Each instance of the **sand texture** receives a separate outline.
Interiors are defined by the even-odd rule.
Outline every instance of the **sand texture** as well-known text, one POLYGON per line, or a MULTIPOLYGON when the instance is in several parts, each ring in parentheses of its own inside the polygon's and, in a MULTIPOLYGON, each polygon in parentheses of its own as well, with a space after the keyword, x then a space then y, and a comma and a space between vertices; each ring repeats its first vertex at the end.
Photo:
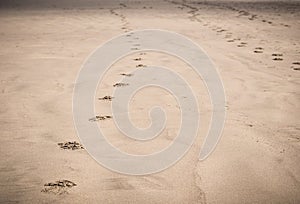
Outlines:
MULTIPOLYGON (((61 1, 16 0, 0 2, 0 180, 0 203, 173 203, 300 203, 300 18, 300 1, 294 1, 193 1, 77 1, 65 0, 61 1), (197 140, 184 158, 167 170, 147 176, 129 176, 111 172, 97 163, 81 145, 73 123, 72 102, 73 87, 78 73, 83 63, 92 51, 113 37, 130 31, 151 28, 169 30, 186 36, 202 47, 217 67, 223 82, 226 95, 226 121, 221 140, 212 155, 204 161, 198 161, 198 154, 209 126, 212 109, 208 93, 203 82, 189 66, 176 57, 157 52, 136 53, 123 58, 112 66, 99 85, 95 99, 96 118, 87 118, 97 123, 110 142, 121 150, 134 154, 145 154, 165 148, 176 137, 180 122, 180 110, 175 100, 168 92, 155 88, 144 89, 136 94, 130 106, 132 120, 136 126, 146 128, 150 121, 147 113, 152 106, 157 104, 165 108, 168 119, 166 128, 158 138, 147 143, 134 141, 123 136, 114 125, 110 103, 115 99, 112 94, 115 88, 121 89, 128 84, 119 84, 122 77, 131 77, 130 73, 135 69, 145 69, 152 65, 160 65, 171 68, 178 73, 191 85, 199 102, 201 118, 197 140)), ((132 38, 132 46, 138 46, 132 38)))

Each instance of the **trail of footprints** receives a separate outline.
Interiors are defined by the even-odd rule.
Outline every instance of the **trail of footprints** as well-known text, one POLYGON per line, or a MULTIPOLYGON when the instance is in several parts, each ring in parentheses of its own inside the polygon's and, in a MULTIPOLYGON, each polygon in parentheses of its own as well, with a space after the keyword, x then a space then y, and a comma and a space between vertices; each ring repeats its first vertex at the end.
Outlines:
POLYGON ((127 5, 123 3, 118 4, 121 6, 119 8, 111 9, 110 8, 110 12, 111 14, 116 16, 120 18, 122 23, 121 29, 126 33, 132 30, 129 25, 129 21, 127 20, 126 16, 117 12, 116 10, 119 9, 127 8, 127 5))
MULTIPOLYGON (((170 3, 176 5, 176 8, 183 10, 186 8, 190 10, 186 12, 191 16, 187 17, 192 21, 196 21, 201 22, 203 26, 208 26, 211 30, 215 31, 217 35, 219 35, 224 34, 224 38, 227 39, 228 44, 229 43, 237 43, 236 46, 240 48, 247 47, 248 43, 241 40, 243 39, 239 38, 234 38, 232 37, 233 33, 224 28, 219 26, 211 25, 211 22, 204 23, 200 18, 199 19, 200 13, 196 13, 200 11, 197 7, 189 5, 189 3, 185 1, 186 2, 177 2, 170 0, 165 0, 165 1, 170 3)), ((262 18, 255 14, 253 14, 248 11, 236 8, 232 6, 228 6, 228 4, 220 5, 220 3, 216 4, 213 2, 198 2, 193 4, 202 4, 208 6, 212 6, 223 7, 230 10, 237 12, 237 17, 246 17, 250 20, 260 20, 258 19, 262 18)), ((270 58, 274 61, 283 61, 283 54, 279 53, 273 53, 270 58)), ((300 62, 293 62, 291 66, 292 69, 298 71, 300 70, 300 62)), ((265 50, 261 47, 255 47, 254 51, 253 52, 257 54, 262 54, 265 50)), ((274 23, 273 22, 268 20, 262 19, 261 21, 268 24, 274 25, 274 23)), ((279 24, 285 27, 290 27, 289 25, 281 24, 279 24)), ((142 67, 142 65, 137 65, 137 67, 142 67)))
MULTIPOLYGON (((232 38, 233 33, 224 28, 219 26, 211 25, 210 26, 211 22, 207 22, 209 23, 203 23, 203 26, 207 26, 212 29, 211 30, 215 31, 217 35, 219 35, 224 34, 224 38, 227 39, 228 44, 229 43, 237 43, 236 46, 240 48, 247 47, 248 43, 241 40, 243 39, 239 38, 232 38)), ((165 0, 168 2, 179 6, 176 7, 182 10, 185 8, 187 8, 191 10, 186 13, 191 14, 193 16, 188 18, 194 22, 196 16, 198 20, 198 22, 203 22, 197 17, 201 14, 196 13, 200 10, 199 9, 193 6, 188 5, 188 2, 182 3, 171 1, 165 0)), ((241 10, 227 5, 221 5, 221 7, 225 7, 230 10, 238 12, 238 17, 246 17, 250 20, 256 20, 260 18, 257 14, 253 14, 245 10, 241 10)), ((283 58, 283 54, 279 53, 275 53, 271 54, 271 56, 272 61, 277 61, 279 62, 284 60, 283 58)), ((293 70, 300 71, 300 62, 297 62, 297 61, 292 63, 291 67, 293 70)), ((253 52, 257 54, 261 54, 264 52, 264 48, 260 47, 255 47, 254 51, 253 52)), ((216 5, 212 2, 198 2, 195 4, 203 4, 211 6, 219 6, 220 8, 220 4, 216 5)), ((274 25, 274 23, 273 22, 268 20, 263 19, 260 21, 270 24, 274 25)), ((290 27, 289 25, 283 24, 279 24, 285 27, 290 27)))
MULTIPOLYGON (((40 191, 45 193, 60 194, 68 193, 69 189, 70 189, 78 185, 73 182, 68 180, 60 180, 44 184, 44 188, 40 191)), ((228 43, 238 42, 237 47, 245 47, 249 44, 247 42, 243 42, 240 38, 232 38, 232 33, 224 28, 215 26, 211 26, 212 30, 213 30, 218 34, 222 34, 224 33, 228 43)), ((185 8, 191 9, 187 13, 191 15, 188 18, 192 21, 202 22, 200 18, 197 17, 201 14, 196 14, 199 10, 198 8, 191 6, 185 3, 180 3, 171 1, 167 1, 176 5, 180 5, 176 7, 182 10, 185 8)), ((84 148, 79 142, 74 141, 72 142, 66 142, 58 143, 58 145, 61 149, 68 150, 79 150, 84 148)), ((123 24, 121 28, 124 32, 128 32, 133 30, 129 28, 129 23, 127 20, 126 16, 123 15, 116 12, 116 9, 111 9, 110 12, 114 15, 120 17, 123 24)), ((257 15, 250 14, 248 11, 240 10, 233 8, 228 8, 238 12, 240 16, 247 16, 249 20, 253 20, 257 19, 257 15)), ((104 115, 102 116, 98 115, 94 117, 88 120, 92 122, 107 120, 113 117, 109 115, 104 115)), ((136 64, 136 68, 143 68, 147 66, 139 62, 143 61, 142 60, 142 56, 147 54, 145 53, 139 53, 140 57, 133 58, 133 60, 139 63, 136 64)), ((279 53, 272 53, 272 60, 277 61, 283 61, 283 54, 279 53)), ((300 71, 300 62, 296 61, 292 63, 291 67, 293 70, 300 71)), ((128 42, 132 43, 137 41, 139 37, 134 37, 131 33, 127 33, 126 37, 130 38, 128 42)), ((259 47, 255 47, 253 52, 257 54, 262 54, 265 48, 259 47)), ((105 97, 98 98, 98 100, 105 101, 112 101, 114 97, 110 96, 103 96, 105 97)), ((120 83, 115 83, 112 87, 120 87, 127 86, 130 84, 120 83)), ((136 43, 131 48, 131 50, 139 50, 140 44, 136 43)), ((119 75, 126 77, 131 77, 132 74, 122 73, 119 75)), ((127 5, 120 3, 120 9, 127 7, 127 5)), ((273 22, 265 20, 261 21, 270 24, 273 22)), ((209 23, 204 23, 203 26, 209 26, 209 23)), ((120 188, 126 188, 122 184, 120 188)), ((282 26, 289 27, 287 24, 282 26)), ((116 187, 112 187, 113 190, 116 187)))
MULTIPOLYGON (((139 48, 140 44, 136 42, 140 39, 131 33, 129 33, 125 36, 130 39, 129 40, 128 42, 133 43, 132 46, 134 46, 130 49, 135 48, 135 50, 139 50, 139 48)), ((139 57, 132 58, 134 59, 132 60, 138 62, 138 64, 136 64, 136 68, 143 68, 147 66, 143 64, 142 63, 142 56, 146 55, 146 53, 142 52, 140 54, 139 52, 139 57)), ((99 115, 89 119, 90 122, 102 121, 107 119, 111 119, 113 117, 108 115, 104 116, 99 115)), ((130 84, 126 83, 118 82, 112 85, 116 88, 127 86, 130 84)), ((112 101, 114 97, 110 96, 106 96, 98 98, 98 100, 105 101, 112 101)), ((130 77, 134 75, 130 73, 129 73, 120 73, 120 75, 126 77, 130 77)))

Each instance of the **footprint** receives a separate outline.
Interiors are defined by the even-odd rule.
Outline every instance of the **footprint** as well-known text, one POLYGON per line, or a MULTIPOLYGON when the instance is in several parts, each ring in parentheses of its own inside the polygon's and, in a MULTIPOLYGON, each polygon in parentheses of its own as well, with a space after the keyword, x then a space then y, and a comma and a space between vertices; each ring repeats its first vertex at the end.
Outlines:
POLYGON ((131 74, 121 73, 120 75, 128 77, 130 77, 134 74, 131 74))
POLYGON ((79 143, 75 141, 72 142, 58 143, 58 147, 59 145, 61 149, 68 149, 73 150, 84 149, 84 147, 79 143))
POLYGON ((60 181, 52 182, 44 184, 44 189, 43 189, 40 191, 46 193, 61 194, 68 193, 68 190, 73 187, 78 185, 73 182, 68 180, 58 180, 60 181))
POLYGON ((223 32, 227 30, 224 29, 220 29, 222 30, 217 30, 217 32, 223 32))
POLYGON ((253 20, 257 18, 257 15, 252 15, 251 16, 251 17, 247 19, 252 20, 253 20))
POLYGON ((146 67, 146 65, 141 64, 138 64, 137 66, 136 64, 136 68, 146 67))
POLYGON ((275 61, 282 61, 284 59, 282 58, 276 57, 272 59, 275 61))
POLYGON ((271 55, 275 58, 272 59, 275 61, 282 61, 283 59, 284 58, 280 58, 284 55, 279 53, 274 53, 271 55))
POLYGON ((89 120, 89 121, 94 122, 102 120, 104 120, 112 118, 112 116, 96 116, 90 119, 89 120))
POLYGON ((300 71, 300 66, 299 68, 300 62, 293 62, 291 67, 293 70, 300 71), (294 66, 295 65, 297 66, 294 66))
POLYGON ((236 46, 238 47, 246 47, 247 43, 246 42, 242 42, 238 45, 236 46))
POLYGON ((117 83, 112 86, 114 87, 119 87, 128 86, 130 84, 126 83, 117 83))
POLYGON ((135 58, 134 61, 141 61, 143 59, 139 58, 135 58))
POLYGON ((277 56, 275 57, 282 56, 283 56, 283 54, 273 53, 272 56, 277 56))
POLYGON ((111 101, 114 97, 109 96, 105 96, 97 99, 100 100, 107 100, 111 101))
POLYGON ((252 52, 257 53, 263 53, 263 48, 261 47, 256 47, 254 51, 252 52))

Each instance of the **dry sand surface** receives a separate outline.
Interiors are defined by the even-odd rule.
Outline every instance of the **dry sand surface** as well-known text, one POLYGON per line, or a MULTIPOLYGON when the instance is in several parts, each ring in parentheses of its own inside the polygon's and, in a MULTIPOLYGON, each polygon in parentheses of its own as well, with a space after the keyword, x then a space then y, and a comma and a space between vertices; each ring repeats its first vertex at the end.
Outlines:
MULTIPOLYGON (((300 2, 294 1, 157 1, 74 1, 70 0, 58 1, 0 1, 0 105, 0 203, 194 203, 300 203, 300 86, 300 2), (201 121, 197 140, 188 153, 177 164, 162 172, 146 176, 128 176, 112 172, 99 165, 82 147, 78 138, 73 122, 72 97, 75 80, 83 62, 95 48, 117 35, 134 30, 147 28, 165 29, 185 35, 202 47, 211 58, 217 67, 222 78, 226 94, 226 120, 222 137, 216 149, 208 159, 200 162, 197 158, 210 122, 211 106, 207 91, 202 81, 190 67, 177 58, 161 53, 148 52, 144 54, 137 53, 126 57, 114 64, 99 85, 95 101, 97 115, 111 115, 110 100, 98 100, 97 98, 112 94, 113 86, 134 69, 146 69, 150 65, 161 65, 174 69, 192 86, 199 102, 201 121)), ((109 141, 122 150, 130 153, 143 154, 159 150, 169 144, 177 134, 180 120, 179 106, 171 95, 157 88, 149 88, 138 92, 130 106, 132 121, 139 127, 146 127, 150 123, 146 112, 154 105, 160 105, 166 109, 168 119, 166 128, 160 137, 148 143, 140 143, 124 137, 116 128, 111 117, 97 122, 109 141)))

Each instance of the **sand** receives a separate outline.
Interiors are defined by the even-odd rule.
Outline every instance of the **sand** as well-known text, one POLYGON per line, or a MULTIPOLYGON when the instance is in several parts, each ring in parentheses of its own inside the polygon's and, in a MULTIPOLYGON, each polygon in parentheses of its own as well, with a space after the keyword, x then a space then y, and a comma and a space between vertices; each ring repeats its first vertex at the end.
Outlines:
MULTIPOLYGON (((7 203, 153 203, 300 203, 300 198, 300 128, 299 82, 300 74, 300 3, 296 1, 198 1, 127 1, 121 2, 98 1, 28 1, 2 1, 0 13, 0 78, 1 82, 0 131, 0 203, 7 203), (73 122, 72 105, 73 88, 78 73, 84 61, 97 46, 118 35, 129 31, 148 28, 165 29, 185 35, 203 48, 217 67, 223 82, 226 95, 226 121, 221 140, 213 153, 204 161, 198 161, 198 155, 210 122, 211 106, 207 91, 201 78, 197 77, 190 67, 174 57, 159 53, 148 53, 139 60, 139 54, 130 55, 113 65, 98 87, 96 98, 112 95, 113 86, 134 69, 147 67, 137 65, 162 65, 173 69, 186 79, 194 90, 199 103, 201 122, 197 140, 184 158, 167 170, 147 176, 129 176, 111 172, 97 163, 80 145, 73 122)), ((140 143, 124 137, 115 127, 112 119, 108 118, 97 122, 109 141, 117 147, 129 153, 144 154, 159 150, 169 144, 176 136, 180 119, 179 109, 173 97, 161 90, 150 88, 137 93, 130 107, 132 120, 139 127, 146 127, 150 124, 147 112, 152 105, 159 104, 165 108, 168 115, 167 127, 160 137, 148 143, 140 143)), ((95 100, 97 115, 111 115, 110 100, 95 100)))

